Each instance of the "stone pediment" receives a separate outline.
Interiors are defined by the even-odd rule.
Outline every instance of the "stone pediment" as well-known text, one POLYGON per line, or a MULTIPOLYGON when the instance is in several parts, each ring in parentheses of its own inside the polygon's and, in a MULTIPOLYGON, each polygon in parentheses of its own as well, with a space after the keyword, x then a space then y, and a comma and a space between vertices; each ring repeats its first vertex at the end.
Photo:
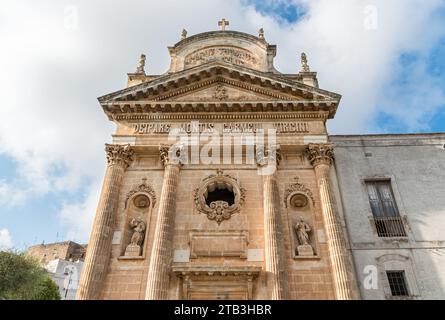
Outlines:
MULTIPOLYGON (((228 84, 223 81, 216 81, 216 82, 204 88, 189 92, 184 94, 180 94, 167 100, 173 101, 194 102, 211 102, 234 101, 272 101, 277 99, 278 94, 276 93, 265 90, 260 90, 260 88, 248 89, 250 88, 243 88, 240 83, 234 84, 228 84)), ((288 100, 299 99, 290 95, 280 94, 279 95, 282 100, 288 100)))
POLYGON ((279 75, 256 71, 245 67, 230 65, 219 61, 215 61, 186 70, 162 76, 152 81, 149 81, 100 97, 99 100, 104 110, 111 118, 113 114, 120 113, 160 112, 213 111, 256 111, 269 111, 279 110, 310 111, 327 110, 332 117, 340 100, 340 95, 285 78, 279 75))

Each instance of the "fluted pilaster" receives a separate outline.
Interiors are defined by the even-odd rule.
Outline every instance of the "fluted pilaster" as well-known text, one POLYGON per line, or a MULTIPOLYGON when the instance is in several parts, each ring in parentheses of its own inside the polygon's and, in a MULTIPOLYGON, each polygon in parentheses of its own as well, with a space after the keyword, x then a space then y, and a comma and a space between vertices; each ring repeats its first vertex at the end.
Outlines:
POLYGON ((288 288, 284 257, 284 247, 282 241, 283 236, 280 213, 279 193, 275 175, 276 170, 280 157, 279 150, 257 150, 257 162, 260 167, 268 166, 270 170, 260 171, 264 173, 262 177, 263 183, 263 197, 264 219, 265 260, 267 276, 268 288, 271 291, 271 300, 282 300, 288 298, 288 288))
POLYGON ((118 145, 106 144, 105 150, 108 164, 92 230, 89 241, 86 255, 77 293, 77 300, 95 299, 99 298, 106 270, 109 260, 111 249, 112 232, 115 214, 121 183, 126 169, 132 161, 133 151, 129 145, 118 145))
POLYGON ((167 146, 161 146, 160 151, 161 161, 165 168, 163 182, 159 207, 153 244, 147 281, 146 300, 164 300, 168 298, 168 292, 169 280, 172 257, 172 247, 174 224, 176 204, 175 200, 180 169, 180 165, 179 157, 180 149, 174 150, 167 146))
POLYGON ((333 147, 328 144, 309 144, 307 152, 308 156, 311 163, 314 167, 319 191, 329 253, 331 265, 336 298, 340 300, 348 300, 353 298, 351 279, 353 277, 352 266, 350 258, 350 253, 347 249, 344 235, 342 229, 338 212, 330 182, 329 176, 330 168, 334 160, 333 147))

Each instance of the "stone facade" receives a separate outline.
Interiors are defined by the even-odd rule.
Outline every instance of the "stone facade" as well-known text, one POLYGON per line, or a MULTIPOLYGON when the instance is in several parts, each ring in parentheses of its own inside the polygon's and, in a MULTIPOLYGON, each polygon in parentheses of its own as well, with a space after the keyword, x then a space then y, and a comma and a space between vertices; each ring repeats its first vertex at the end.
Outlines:
MULTIPOLYGON (((227 21, 221 21, 222 30, 203 33, 188 37, 185 29, 178 43, 169 48, 171 63, 169 71, 162 75, 148 75, 145 71, 145 55, 141 56, 136 72, 128 74, 128 88, 100 97, 99 101, 108 118, 117 125, 112 144, 106 145, 108 165, 77 295, 77 299, 356 299, 367 296, 358 288, 351 245, 347 230, 347 214, 356 214, 349 210, 344 214, 344 187, 337 177, 337 152, 327 134, 325 121, 334 118, 341 96, 319 88, 316 73, 310 71, 307 55, 301 55, 301 72, 283 75, 272 66, 277 47, 266 42, 263 29, 255 36, 225 29, 227 21)), ((345 165, 340 154, 340 166, 345 165)))

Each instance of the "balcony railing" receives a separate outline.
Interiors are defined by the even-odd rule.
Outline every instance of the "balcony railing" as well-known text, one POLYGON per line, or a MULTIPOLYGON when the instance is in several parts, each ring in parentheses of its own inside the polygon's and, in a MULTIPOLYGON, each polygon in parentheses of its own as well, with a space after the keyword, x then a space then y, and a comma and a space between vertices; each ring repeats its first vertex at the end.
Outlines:
POLYGON ((402 217, 374 217, 373 219, 375 224, 376 230, 379 237, 407 237, 405 229, 404 222, 402 217))

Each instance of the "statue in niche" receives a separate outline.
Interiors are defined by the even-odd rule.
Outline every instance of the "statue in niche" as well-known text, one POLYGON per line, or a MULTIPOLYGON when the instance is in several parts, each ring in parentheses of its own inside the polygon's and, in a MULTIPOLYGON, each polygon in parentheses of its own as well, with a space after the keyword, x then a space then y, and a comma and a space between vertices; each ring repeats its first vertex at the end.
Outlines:
POLYGON ((127 247, 125 252, 125 256, 140 256, 142 253, 142 246, 144 239, 145 232, 146 228, 146 224, 141 218, 137 217, 138 218, 132 218, 130 222, 130 226, 133 230, 133 233, 131 238, 130 243, 127 247))
POLYGON ((309 234, 312 230, 308 223, 306 223, 301 217, 294 226, 294 230, 297 238, 298 244, 296 251, 297 256, 313 256, 314 254, 313 249, 309 242, 310 238, 309 239, 309 234))

